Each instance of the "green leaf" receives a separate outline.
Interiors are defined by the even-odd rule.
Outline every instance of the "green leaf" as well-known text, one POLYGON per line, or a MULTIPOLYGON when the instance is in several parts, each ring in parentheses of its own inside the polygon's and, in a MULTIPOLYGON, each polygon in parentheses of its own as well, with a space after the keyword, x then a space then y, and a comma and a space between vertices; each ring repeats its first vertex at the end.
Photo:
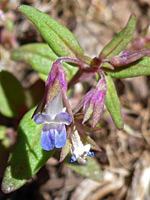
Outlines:
POLYGON ((0 178, 2 178, 6 167, 7 165, 8 155, 9 157, 9 150, 10 152, 9 148, 10 146, 9 141, 10 143, 9 138, 6 138, 2 141, 0 141, 0 178))
POLYGON ((5 193, 8 193, 13 191, 19 188, 27 182, 33 175, 37 173, 37 172, 53 154, 54 151, 45 151, 41 148, 40 141, 40 137, 41 133, 42 125, 39 125, 35 124, 35 123, 31 117, 34 111, 34 109, 32 109, 24 116, 19 125, 18 132, 18 138, 17 142, 14 146, 13 150, 9 158, 8 165, 5 172, 2 184, 2 188, 5 193))
POLYGON ((41 73, 48 75, 51 67, 53 63, 58 57, 47 44, 41 43, 32 43, 34 44, 30 44, 24 45, 20 47, 16 50, 12 52, 11 58, 16 61, 24 61, 28 63, 33 69, 41 73))
POLYGON ((9 153, 10 143, 10 139, 6 133, 7 127, 3 126, 0 126, 0 178, 2 177, 7 164, 8 157, 9 153))
POLYGON ((106 101, 105 103, 108 110, 114 122, 117 127, 117 128, 122 129, 123 127, 123 121, 121 112, 119 99, 117 94, 113 80, 110 78, 112 77, 106 76, 107 86, 108 89, 106 95, 106 101))
POLYGON ((150 75, 150 57, 145 57, 140 60, 136 62, 130 66, 123 67, 119 67, 115 68, 116 69, 112 71, 104 69, 105 72, 113 78, 128 78, 140 76, 146 75, 150 75))
POLYGON ((1 71, 0 74, 0 113, 7 117, 19 117, 22 113, 24 109, 25 98, 23 88, 19 81, 10 73, 6 71, 1 71))
POLYGON ((133 32, 135 28, 136 23, 136 19, 134 14, 133 13, 130 17, 128 22, 125 28, 111 41, 107 44, 100 54, 99 57, 110 59, 110 58, 119 54, 126 46, 130 41, 132 38, 133 32))
POLYGON ((104 68, 114 70, 113 64, 112 66, 110 63, 104 62, 106 63, 102 63, 101 68, 104 68))
POLYGON ((76 53, 77 55, 81 55, 83 54, 83 50, 82 49, 75 37, 67 28, 63 26, 59 23, 49 16, 34 8, 29 6, 23 5, 19 7, 18 6, 18 10, 28 17, 37 28, 40 32, 45 41, 46 41, 51 48, 58 56, 76 57, 76 53))
MULTIPOLYGON (((52 65, 54 61, 56 61, 58 57, 47 44, 41 43, 33 43, 35 44, 30 44, 24 45, 20 47, 16 50, 12 52, 12 54, 11 58, 16 61, 24 61, 28 63, 34 70, 40 73, 40 76, 42 80, 46 81, 52 65)), ((75 73, 77 72, 78 68, 70 65, 66 63, 63 63, 64 68, 67 80, 68 81, 72 78, 75 73)))
POLYGON ((4 127, 6 126, 0 125, 0 140, 1 140, 5 139, 6 135, 6 129, 8 128, 4 127))
POLYGON ((78 162, 72 163, 71 164, 70 159, 71 158, 67 157, 64 163, 66 166, 78 173, 86 177, 94 180, 100 182, 102 179, 102 173, 99 165, 95 159, 93 158, 88 157, 88 161, 86 165, 81 165, 77 163, 78 162))

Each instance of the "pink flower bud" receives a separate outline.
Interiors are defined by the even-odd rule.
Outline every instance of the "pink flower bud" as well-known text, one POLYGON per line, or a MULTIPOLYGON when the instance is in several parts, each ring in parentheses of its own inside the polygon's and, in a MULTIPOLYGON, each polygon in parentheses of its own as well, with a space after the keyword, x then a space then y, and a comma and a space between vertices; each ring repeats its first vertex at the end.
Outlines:
POLYGON ((97 124, 100 119, 104 109, 105 102, 105 98, 107 90, 107 84, 106 82, 104 73, 100 70, 96 71, 101 75, 101 78, 95 86, 95 87, 90 90, 84 97, 80 104, 76 107, 75 112, 75 113, 79 111, 82 108, 84 116, 83 119, 82 123, 84 123, 90 119, 91 117, 92 119, 92 128, 94 128, 97 124))

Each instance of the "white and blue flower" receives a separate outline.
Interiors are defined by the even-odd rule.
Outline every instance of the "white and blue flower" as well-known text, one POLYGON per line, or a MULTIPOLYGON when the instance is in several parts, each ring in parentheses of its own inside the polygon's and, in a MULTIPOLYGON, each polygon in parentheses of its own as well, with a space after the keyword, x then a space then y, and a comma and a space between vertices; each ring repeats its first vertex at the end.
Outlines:
POLYGON ((94 157, 94 152, 92 152, 90 151, 91 147, 92 146, 88 143, 84 144, 82 141, 80 136, 77 130, 73 130, 75 131, 71 134, 71 144, 72 142, 71 149, 71 154, 72 154, 71 158, 71 162, 79 161, 77 162, 81 164, 86 164, 87 162, 87 156, 94 157))
POLYGON ((66 129, 65 125, 70 125, 70 124, 72 121, 72 119, 70 115, 66 112, 64 111, 66 110, 63 106, 62 96, 61 91, 48 106, 47 104, 47 106, 45 112, 45 114, 38 114, 33 117, 35 123, 40 124, 44 124, 41 134, 41 147, 45 150, 49 151, 53 149, 55 148, 53 147, 60 148, 61 148, 65 146, 66 142, 66 129))

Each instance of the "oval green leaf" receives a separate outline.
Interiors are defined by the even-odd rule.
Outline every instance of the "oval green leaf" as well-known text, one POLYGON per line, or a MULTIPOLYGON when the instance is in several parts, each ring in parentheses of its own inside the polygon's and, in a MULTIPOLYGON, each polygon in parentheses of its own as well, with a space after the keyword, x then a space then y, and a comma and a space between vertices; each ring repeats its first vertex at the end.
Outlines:
POLYGON ((116 67, 114 71, 105 69, 104 70, 107 74, 113 78, 130 78, 140 76, 146 75, 150 75, 150 57, 145 57, 140 60, 136 62, 130 66, 122 67, 118 67, 116 70, 116 67))
MULTIPOLYGON (((20 47, 16 50, 12 52, 11 58, 16 61, 24 61, 30 65, 35 71, 39 72, 41 76, 40 76, 42 80, 46 81, 48 75, 50 71, 52 65, 54 61, 56 61, 58 57, 47 44, 41 43, 33 43, 35 44, 30 44, 24 45, 20 47)), ((68 81, 70 80, 77 71, 78 70, 77 67, 72 66, 66 63, 63 63, 64 68, 67 80, 68 81)))
POLYGON ((37 173, 37 172, 53 154, 54 151, 45 151, 41 148, 40 141, 40 137, 41 133, 42 125, 38 125, 34 123, 33 119, 31 119, 32 114, 33 116, 34 109, 32 109, 24 116, 19 125, 18 132, 18 139, 9 158, 8 163, 8 165, 6 169, 2 183, 2 190, 6 193, 12 192, 13 191, 19 188, 25 184, 33 175, 37 173))
POLYGON ((21 116, 24 111, 25 105, 24 106, 25 101, 25 97, 22 85, 20 83, 12 74, 4 70, 0 72, 0 113, 7 117, 11 117, 10 118, 14 117, 18 118, 17 117, 21 116))
POLYGON ((123 121, 121 112, 120 103, 115 87, 114 83, 110 76, 106 76, 107 86, 108 89, 106 95, 106 101, 105 103, 108 110, 117 128, 122 129, 123 127, 123 121))
POLYGON ((2 178, 4 171, 6 167, 9 154, 10 148, 10 139, 6 133, 7 127, 3 126, 0 126, 0 178, 2 178))
POLYGON ((70 159, 71 158, 67 157, 64 163, 65 163, 65 165, 79 174, 80 174, 86 177, 96 181, 99 182, 102 180, 102 173, 99 165, 95 159, 90 157, 88 157, 88 161, 86 165, 81 165, 77 163, 78 162, 72 163, 71 164, 70 159))
POLYGON ((134 14, 133 13, 130 17, 128 22, 125 28, 111 41, 106 45, 100 54, 99 57, 110 59, 110 58, 119 54, 126 46, 130 41, 132 38, 133 33, 135 28, 136 23, 136 19, 134 14))
POLYGON ((15 60, 16 61, 24 61, 28 63, 34 70, 44 74, 48 75, 51 67, 53 63, 58 57, 47 44, 41 43, 32 43, 34 44, 30 44, 24 45, 13 51, 11 55, 11 59, 15 60))
POLYGON ((49 16, 34 8, 29 6, 23 5, 19 7, 18 6, 18 10, 28 17, 37 28, 41 34, 44 39, 55 53, 59 56, 61 56, 66 57, 64 56, 71 57, 76 57, 76 53, 78 55, 82 55, 83 53, 83 51, 77 40, 73 34, 66 28, 49 16))
POLYGON ((5 139, 6 135, 6 133, 7 127, 2 125, 0 125, 0 140, 1 140, 5 139))

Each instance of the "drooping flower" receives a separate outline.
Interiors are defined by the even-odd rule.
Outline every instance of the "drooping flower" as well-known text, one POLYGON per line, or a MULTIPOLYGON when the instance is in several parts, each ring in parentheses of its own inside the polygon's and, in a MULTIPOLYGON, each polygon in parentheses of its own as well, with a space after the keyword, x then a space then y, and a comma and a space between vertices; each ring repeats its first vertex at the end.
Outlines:
POLYGON ((73 162, 77 161, 81 164, 86 164, 87 162, 87 156, 94 157, 94 152, 90 152, 91 146, 89 143, 83 144, 83 140, 82 142, 81 137, 79 134, 77 130, 73 130, 75 131, 71 134, 71 154, 72 154, 71 158, 71 162, 73 162))
POLYGON ((81 66, 83 67, 81 68, 88 68, 89 66, 78 59, 70 58, 60 57, 53 63, 52 67, 46 82, 45 85, 45 93, 40 103, 37 107, 32 117, 38 113, 43 111, 46 104, 48 106, 49 104, 59 93, 61 91, 62 96, 64 104, 65 104, 67 111, 73 119, 73 116, 71 108, 67 98, 67 83, 65 73, 62 64, 62 62, 66 62, 81 66))
POLYGON ((91 132, 91 130, 89 126, 88 128, 85 123, 83 126, 80 119, 81 118, 81 114, 80 116, 75 116, 75 124, 70 125, 72 126, 68 129, 69 136, 67 140, 66 145, 62 148, 60 156, 60 162, 62 162, 71 151, 71 162, 75 162, 76 161, 81 164, 86 164, 88 160, 87 159, 88 156, 93 157, 94 155, 94 153, 90 149, 101 152, 102 151, 100 148, 90 136, 90 133, 92 132, 99 131, 99 128, 95 128, 91 132))
POLYGON ((40 124, 44 124, 41 134, 41 145, 44 150, 51 150, 55 147, 58 148, 62 148, 66 143, 66 129, 65 125, 69 125, 72 121, 72 119, 68 113, 67 113, 63 107, 62 96, 60 92, 51 103, 46 108, 45 114, 39 114, 35 115, 33 119, 34 119, 35 123, 40 124))
POLYGON ((74 113, 78 112, 83 106, 83 113, 84 115, 82 123, 84 123, 90 119, 91 117, 92 119, 92 128, 96 128, 95 127, 99 120, 103 112, 105 103, 105 99, 107 90, 107 85, 104 73, 100 70, 98 71, 97 71, 101 76, 101 78, 95 86, 95 87, 90 90, 84 97, 82 101, 80 103, 75 109, 74 113))
POLYGON ((55 147, 57 148, 61 148, 65 145, 66 141, 66 129, 65 125, 69 125, 72 121, 73 117, 72 113, 67 97, 67 84, 64 70, 60 61, 61 60, 56 60, 58 61, 54 62, 45 85, 45 92, 44 96, 42 100, 35 111, 33 115, 33 118, 36 124, 44 124, 41 134, 41 145, 44 150, 51 150, 55 147), (45 114, 41 113, 44 109, 45 107, 45 114), (63 107, 63 103, 65 104, 66 108, 63 107), (37 114, 40 110, 41 114, 37 114))

